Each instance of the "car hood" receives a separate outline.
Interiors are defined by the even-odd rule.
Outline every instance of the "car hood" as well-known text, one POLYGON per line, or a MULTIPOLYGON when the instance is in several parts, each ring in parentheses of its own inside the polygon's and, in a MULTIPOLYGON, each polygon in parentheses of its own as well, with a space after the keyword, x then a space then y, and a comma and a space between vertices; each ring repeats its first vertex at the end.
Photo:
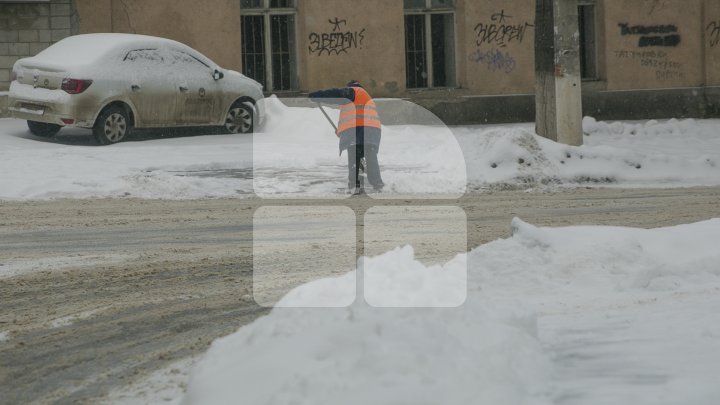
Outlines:
POLYGON ((254 86, 255 87, 257 87, 258 91, 262 92, 263 90, 263 86, 258 82, 253 79, 248 77, 241 73, 233 70, 229 69, 225 70, 226 76, 227 75, 235 79, 241 80, 246 82, 254 86))

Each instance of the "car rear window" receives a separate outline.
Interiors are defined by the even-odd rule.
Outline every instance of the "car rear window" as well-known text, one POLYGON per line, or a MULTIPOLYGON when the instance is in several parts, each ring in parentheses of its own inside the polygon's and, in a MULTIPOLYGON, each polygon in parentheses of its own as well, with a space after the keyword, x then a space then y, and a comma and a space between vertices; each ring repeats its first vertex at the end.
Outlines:
POLYGON ((83 35, 65 38, 42 51, 35 56, 36 60, 58 64, 73 65, 77 66, 91 64, 102 59, 112 50, 115 45, 115 41, 108 41, 108 38, 102 35, 96 36, 84 36, 83 35))

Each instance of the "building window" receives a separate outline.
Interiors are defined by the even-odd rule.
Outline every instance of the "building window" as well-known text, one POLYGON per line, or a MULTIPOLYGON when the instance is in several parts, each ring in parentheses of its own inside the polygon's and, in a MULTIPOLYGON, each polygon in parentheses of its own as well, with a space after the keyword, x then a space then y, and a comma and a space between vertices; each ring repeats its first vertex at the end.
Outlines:
POLYGON ((254 79, 263 85, 265 89, 272 91, 288 91, 297 88, 297 58, 295 34, 296 9, 295 0, 241 0, 242 48, 243 70, 245 75, 254 79))
POLYGON ((579 39, 580 43, 580 57, 581 75, 582 79, 591 80, 596 80, 598 79, 596 29, 596 13, 595 2, 591 0, 579 0, 578 5, 579 31, 580 35, 579 39))
POLYGON ((454 0, 404 0, 405 16, 406 62, 406 79, 408 88, 451 87, 455 85, 456 78, 455 71, 455 27, 454 0))

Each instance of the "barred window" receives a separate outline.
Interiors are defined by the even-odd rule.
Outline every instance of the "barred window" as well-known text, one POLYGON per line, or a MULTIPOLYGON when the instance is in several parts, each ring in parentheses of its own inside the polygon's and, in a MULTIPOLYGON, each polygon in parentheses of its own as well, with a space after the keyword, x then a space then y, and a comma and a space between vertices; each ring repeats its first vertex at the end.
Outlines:
POLYGON ((405 14, 406 70, 406 83, 408 88, 451 87, 455 85, 456 78, 455 71, 455 27, 454 0, 404 0, 405 14))
POLYGON ((297 88, 297 60, 295 27, 296 15, 296 7, 295 0, 241 0, 241 20, 243 73, 257 81, 270 91, 287 91, 297 88))

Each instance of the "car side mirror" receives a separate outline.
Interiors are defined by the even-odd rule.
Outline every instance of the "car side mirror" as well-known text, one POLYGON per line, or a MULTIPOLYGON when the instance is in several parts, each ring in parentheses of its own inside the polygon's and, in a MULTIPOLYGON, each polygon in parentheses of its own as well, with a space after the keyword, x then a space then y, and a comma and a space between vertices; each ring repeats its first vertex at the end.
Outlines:
POLYGON ((215 69, 213 73, 213 79, 216 80, 216 81, 224 78, 224 73, 216 69, 215 69))

